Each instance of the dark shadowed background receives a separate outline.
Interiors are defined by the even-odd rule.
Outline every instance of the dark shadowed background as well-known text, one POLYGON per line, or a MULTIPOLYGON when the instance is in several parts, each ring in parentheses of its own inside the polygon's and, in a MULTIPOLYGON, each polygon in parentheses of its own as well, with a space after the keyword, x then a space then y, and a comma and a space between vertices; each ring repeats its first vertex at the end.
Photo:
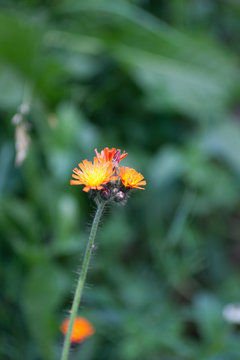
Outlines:
POLYGON ((0 359, 5 360, 54 360, 59 358, 62 342, 59 326, 68 313, 95 206, 80 187, 70 187, 69 182, 73 168, 84 159, 92 160, 95 148, 117 147, 130 153, 123 163, 143 173, 147 181, 146 191, 134 191, 125 208, 112 204, 105 213, 97 239, 97 249, 93 257, 79 314, 92 322, 96 334, 72 352, 71 360, 240 360, 240 328, 235 318, 223 317, 223 309, 228 305, 240 302, 240 103, 239 62, 240 40, 240 3, 236 0, 136 0, 129 1, 117 0, 79 1, 1 0, 0 23, 0 164, 0 251, 0 359))

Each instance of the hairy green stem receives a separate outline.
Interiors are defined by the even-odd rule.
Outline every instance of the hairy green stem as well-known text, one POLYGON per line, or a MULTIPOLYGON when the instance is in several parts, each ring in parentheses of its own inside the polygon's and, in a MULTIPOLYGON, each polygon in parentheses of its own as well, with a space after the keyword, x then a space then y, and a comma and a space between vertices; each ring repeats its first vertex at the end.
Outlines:
POLYGON ((89 238, 84 257, 83 261, 82 268, 78 281, 71 309, 67 332, 66 334, 62 352, 61 360, 67 360, 68 358, 71 340, 71 336, 74 320, 76 316, 81 298, 82 293, 91 255, 94 248, 94 242, 97 230, 99 223, 103 210, 105 203, 103 200, 102 202, 98 202, 98 206, 96 212, 92 225, 89 238))

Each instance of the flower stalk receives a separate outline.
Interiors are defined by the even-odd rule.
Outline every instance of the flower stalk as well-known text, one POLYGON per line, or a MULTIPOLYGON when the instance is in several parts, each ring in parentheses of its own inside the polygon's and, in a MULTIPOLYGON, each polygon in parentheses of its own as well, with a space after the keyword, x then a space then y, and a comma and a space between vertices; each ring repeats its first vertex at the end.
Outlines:
POLYGON ((105 201, 97 201, 97 208, 90 232, 88 243, 86 248, 81 271, 78 281, 73 301, 68 325, 68 329, 66 334, 63 348, 62 353, 61 360, 67 360, 69 353, 71 341, 71 337, 74 321, 75 317, 76 318, 79 305, 81 298, 84 285, 87 273, 92 252, 94 248, 94 243, 100 219, 105 205, 105 201))
POLYGON ((69 353, 71 341, 74 337, 73 330, 78 309, 82 294, 85 281, 92 252, 94 248, 94 241, 101 216, 106 202, 117 202, 123 205, 126 203, 130 190, 135 189, 140 189, 145 190, 142 186, 146 185, 143 175, 134 169, 126 167, 119 167, 119 163, 128 155, 125 152, 115 148, 110 149, 106 146, 100 153, 95 149, 96 156, 92 161, 84 160, 75 167, 70 182, 71 185, 84 185, 83 191, 88 192, 92 200, 95 200, 97 207, 96 213, 92 225, 88 242, 85 253, 81 272, 78 281, 67 326, 67 333, 64 325, 63 332, 66 333, 62 353, 61 360, 67 360, 69 353))

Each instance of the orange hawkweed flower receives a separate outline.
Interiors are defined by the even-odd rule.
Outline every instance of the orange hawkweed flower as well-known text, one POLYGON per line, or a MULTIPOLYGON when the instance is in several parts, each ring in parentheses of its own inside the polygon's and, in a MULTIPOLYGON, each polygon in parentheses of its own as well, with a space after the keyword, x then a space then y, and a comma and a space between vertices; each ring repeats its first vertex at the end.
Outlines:
MULTIPOLYGON (((71 342, 78 343, 80 343, 87 338, 93 335, 95 331, 95 330, 90 322, 86 319, 82 317, 76 317, 74 321, 71 337, 71 342)), ((69 321, 68 317, 67 319, 66 318, 62 323, 60 329, 63 334, 66 335, 68 327, 69 321)))
POLYGON ((104 161, 99 161, 95 156, 93 164, 91 161, 83 160, 83 162, 78 164, 78 165, 81 170, 77 169, 79 168, 74 168, 72 176, 75 180, 71 179, 70 184, 73 185, 81 185, 81 184, 85 185, 83 191, 87 192, 91 189, 95 189, 100 190, 102 189, 104 184, 108 183, 109 181, 118 180, 117 176, 114 176, 114 169, 112 163, 104 161))
POLYGON ((142 174, 137 172, 136 170, 128 167, 123 167, 125 166, 118 168, 119 172, 119 175, 123 184, 125 187, 141 189, 146 190, 143 188, 139 186, 141 185, 146 185, 146 181, 142 179, 144 179, 144 178, 142 174))
POLYGON ((120 161, 124 159, 128 154, 127 152, 126 154, 124 150, 122 154, 121 155, 121 150, 119 149, 114 148, 110 149, 107 147, 106 146, 99 154, 96 148, 95 151, 95 152, 98 159, 101 160, 108 161, 112 163, 114 167, 118 167, 120 161))

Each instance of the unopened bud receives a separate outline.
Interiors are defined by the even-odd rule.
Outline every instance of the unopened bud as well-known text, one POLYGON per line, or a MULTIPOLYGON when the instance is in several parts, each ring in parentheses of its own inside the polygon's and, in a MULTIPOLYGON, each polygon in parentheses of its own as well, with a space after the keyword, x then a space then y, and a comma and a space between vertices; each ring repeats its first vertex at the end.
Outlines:
POLYGON ((112 195, 116 195, 119 191, 119 188, 116 187, 112 189, 112 195))
POLYGON ((126 196, 126 194, 124 192, 120 191, 118 191, 114 198, 115 201, 117 202, 121 202, 125 200, 126 196))
POLYGON ((110 189, 106 188, 105 188, 100 191, 100 195, 103 200, 109 200, 111 196, 111 192, 110 189))

